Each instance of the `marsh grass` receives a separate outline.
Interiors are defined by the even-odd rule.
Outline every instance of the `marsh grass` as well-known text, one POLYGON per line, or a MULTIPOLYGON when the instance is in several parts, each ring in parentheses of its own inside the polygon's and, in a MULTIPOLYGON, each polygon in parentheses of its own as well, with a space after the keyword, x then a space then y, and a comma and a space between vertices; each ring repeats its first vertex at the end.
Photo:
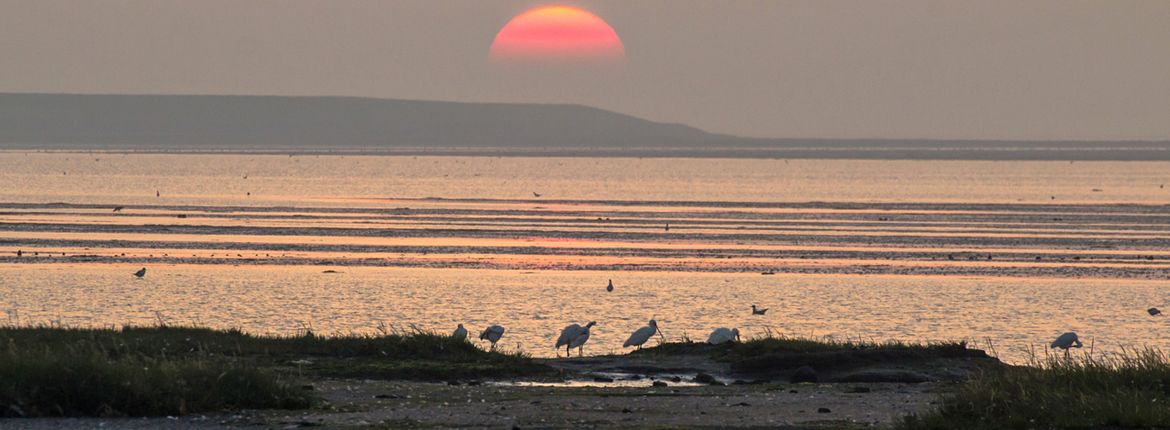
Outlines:
POLYGON ((486 352, 469 343, 441 335, 419 331, 387 331, 378 335, 318 336, 307 330, 296 336, 255 336, 236 330, 218 330, 160 325, 156 327, 126 327, 119 329, 100 329, 53 327, 0 327, 0 412, 0 416, 62 416, 85 415, 112 416, 169 415, 212 410, 248 408, 303 408, 313 399, 293 381, 310 377, 341 377, 442 380, 447 379, 514 376, 552 372, 525 355, 486 352))
POLYGON ((906 429, 1058 429, 1097 428, 1170 428, 1170 359, 1157 349, 1127 350, 1104 358, 1087 355, 1069 358, 1062 355, 1047 355, 1042 358, 1033 357, 1029 365, 988 369, 957 389, 956 393, 944 397, 937 408, 925 414, 906 417, 899 427, 906 429))
POLYGON ((703 354, 731 364, 733 371, 749 373, 764 373, 810 365, 818 370, 844 369, 877 363, 901 362, 947 358, 988 358, 983 351, 969 348, 967 343, 961 341, 928 343, 883 342, 807 338, 778 336, 768 332, 765 336, 749 339, 743 342, 714 345, 692 342, 670 342, 631 353, 648 355, 703 354))
POLYGON ((10 339, 0 353, 0 416, 129 416, 180 415, 193 412, 249 408, 307 408, 313 400, 307 393, 298 390, 286 380, 245 363, 195 358, 164 358, 122 351, 112 355, 95 344, 78 343, 57 348, 39 346, 23 347, 10 339))

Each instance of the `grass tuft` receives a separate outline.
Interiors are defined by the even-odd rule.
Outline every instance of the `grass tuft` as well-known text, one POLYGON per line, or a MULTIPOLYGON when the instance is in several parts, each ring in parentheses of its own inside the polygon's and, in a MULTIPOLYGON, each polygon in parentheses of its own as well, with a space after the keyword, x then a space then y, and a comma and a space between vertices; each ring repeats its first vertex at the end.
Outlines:
POLYGON ((899 427, 908 430, 931 429, 1019 429, 1042 428, 1065 429, 1092 428, 1170 428, 1170 362, 1165 354, 1154 349, 1129 351, 1104 358, 1083 357, 1071 359, 1057 356, 1035 359, 1028 366, 1006 367, 986 370, 962 386, 953 394, 944 397, 938 407, 929 413, 906 417, 899 427))

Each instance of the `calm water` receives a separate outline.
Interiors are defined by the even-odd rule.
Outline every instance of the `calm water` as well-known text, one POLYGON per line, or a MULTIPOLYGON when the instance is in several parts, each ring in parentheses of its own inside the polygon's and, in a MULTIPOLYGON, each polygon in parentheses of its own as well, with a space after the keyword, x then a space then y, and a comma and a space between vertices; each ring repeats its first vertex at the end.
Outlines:
POLYGON ((560 326, 598 320, 587 353, 616 352, 628 333, 656 316, 668 339, 703 338, 712 327, 737 326, 749 337, 765 333, 871 339, 989 341, 1009 360, 1067 330, 1077 330, 1101 352, 1132 344, 1170 348, 1164 319, 1147 317, 1145 308, 1170 302, 1170 163, 659 159, 91 154, 0 152, 0 243, 0 305, 11 322, 106 326, 159 320, 289 334, 308 326, 322 333, 373 332, 378 324, 448 331, 461 321, 474 331, 492 322, 509 327, 502 346, 547 356, 560 326), (752 302, 773 309, 763 318, 749 315, 752 302), (143 280, 129 275, 142 266, 150 270, 143 280), (603 290, 608 278, 619 288, 611 294, 603 290))

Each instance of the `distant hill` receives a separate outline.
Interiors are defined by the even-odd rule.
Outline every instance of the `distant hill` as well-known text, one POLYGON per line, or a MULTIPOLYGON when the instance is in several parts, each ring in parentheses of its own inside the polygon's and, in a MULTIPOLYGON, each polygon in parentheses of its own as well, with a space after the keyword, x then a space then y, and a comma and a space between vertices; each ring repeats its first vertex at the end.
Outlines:
POLYGON ((753 139, 709 133, 684 125, 655 122, 586 106, 447 102, 338 97, 22 94, 0 93, 0 148, 165 151, 350 152, 524 155, 732 156, 737 157, 806 158, 1170 160, 1170 142, 1050 142, 994 141, 779 139, 753 139))

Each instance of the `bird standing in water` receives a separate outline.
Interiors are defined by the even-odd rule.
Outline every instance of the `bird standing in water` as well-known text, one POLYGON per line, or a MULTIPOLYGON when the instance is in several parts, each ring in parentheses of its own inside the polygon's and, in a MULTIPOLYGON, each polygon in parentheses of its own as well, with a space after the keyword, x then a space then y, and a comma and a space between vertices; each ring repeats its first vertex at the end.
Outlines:
POLYGON ((644 326, 635 331, 623 344, 623 348, 632 346, 636 346, 640 350, 645 342, 656 333, 661 334, 659 329, 655 320, 651 318, 647 326, 644 326))
POLYGON ((570 343, 582 332, 583 328, 578 324, 573 323, 563 328, 554 346, 557 352, 559 358, 559 348, 563 346, 566 347, 566 355, 570 354, 571 347, 569 347, 570 343))
POLYGON ((1083 343, 1079 340, 1078 335, 1074 332, 1066 332, 1061 335, 1051 344, 1050 348, 1059 348, 1064 350, 1066 358, 1068 357, 1070 348, 1083 348, 1083 343))
POLYGON ((491 351, 494 351, 496 344, 504 334, 505 328, 498 325, 492 325, 487 328, 480 334, 479 339, 482 340, 488 340, 491 344, 491 351))
POLYGON ((573 348, 579 348, 579 357, 583 357, 583 346, 588 340, 590 336, 590 328, 596 324, 597 322, 591 321, 579 331, 577 335, 569 342, 567 352, 573 348))

